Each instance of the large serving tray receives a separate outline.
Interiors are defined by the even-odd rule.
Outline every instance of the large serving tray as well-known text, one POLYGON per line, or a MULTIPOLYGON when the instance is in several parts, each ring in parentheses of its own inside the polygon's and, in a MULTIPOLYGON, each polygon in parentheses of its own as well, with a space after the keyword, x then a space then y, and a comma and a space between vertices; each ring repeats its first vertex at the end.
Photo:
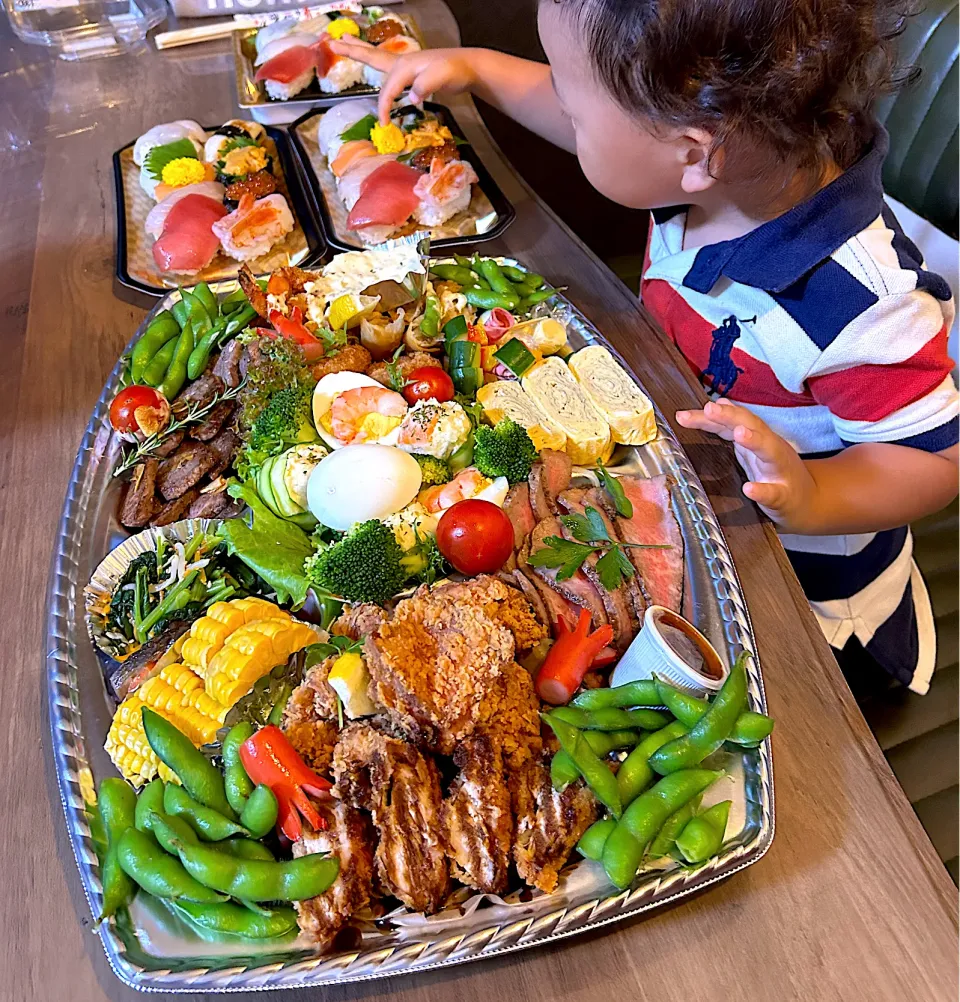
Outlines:
MULTIPOLYGON (((715 799, 733 799, 727 842, 721 855, 699 869, 654 870, 641 874, 630 891, 618 892, 604 880, 597 865, 583 862, 567 866, 559 889, 552 895, 514 893, 504 900, 474 897, 465 907, 452 908, 428 920, 401 921, 366 933, 359 947, 320 957, 301 950, 259 955, 252 946, 241 954, 199 942, 174 941, 175 948, 150 954, 127 922, 103 924, 98 931, 110 965, 121 980, 143 991, 218 992, 296 987, 373 979, 443 967, 529 948, 634 916, 698 892, 756 862, 768 849, 774 836, 774 798, 770 739, 756 751, 720 752, 716 761, 731 773, 715 799)), ((102 746, 111 716, 98 659, 85 628, 82 589, 100 560, 126 533, 115 519, 117 484, 110 479, 120 446, 107 421, 108 404, 118 388, 122 366, 118 361, 91 416, 73 470, 62 515, 49 584, 46 671, 53 754, 69 836, 92 914, 100 913, 102 885, 85 810, 96 781, 115 772, 102 746)), ((674 505, 686 547, 685 611, 730 663, 741 649, 756 650, 751 625, 731 556, 702 484, 659 411, 659 440, 613 458, 620 468, 649 475, 667 473, 674 479, 674 505)), ((575 307, 558 295, 556 300, 568 324, 572 345, 608 342, 575 307)), ((766 710, 760 666, 755 657, 748 661, 750 707, 766 710)), ((135 916, 149 945, 172 942, 150 927, 151 917, 141 910, 135 916)), ((222 283, 218 291, 229 291, 235 283, 222 283)), ((153 312, 168 305, 166 296, 153 312)))

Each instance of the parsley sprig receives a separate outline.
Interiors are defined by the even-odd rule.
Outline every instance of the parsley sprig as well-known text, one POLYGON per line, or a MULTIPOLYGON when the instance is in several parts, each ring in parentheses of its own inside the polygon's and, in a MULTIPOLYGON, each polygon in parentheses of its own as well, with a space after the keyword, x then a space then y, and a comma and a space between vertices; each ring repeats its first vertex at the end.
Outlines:
POLYGON ((594 471, 602 487, 610 498, 618 515, 625 518, 633 518, 633 506, 631 501, 627 498, 618 478, 608 471, 602 464, 598 464, 594 471))

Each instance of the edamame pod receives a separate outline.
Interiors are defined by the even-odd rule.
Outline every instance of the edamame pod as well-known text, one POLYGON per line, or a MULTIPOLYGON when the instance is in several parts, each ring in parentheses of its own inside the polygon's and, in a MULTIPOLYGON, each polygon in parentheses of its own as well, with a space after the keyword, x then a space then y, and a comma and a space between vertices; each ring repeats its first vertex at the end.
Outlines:
POLYGON ((509 311, 514 309, 517 305, 518 301, 517 297, 501 294, 493 290, 468 288, 463 292, 468 304, 485 309, 503 308, 509 311))
POLYGON ((188 873, 180 861, 165 852, 150 835, 130 827, 121 836, 118 846, 118 859, 123 871, 146 891, 159 897, 211 903, 225 900, 225 896, 203 885, 188 873))
POLYGON ((178 324, 181 330, 186 323, 188 316, 188 311, 189 307, 187 302, 182 298, 171 306, 170 311, 172 315, 178 324))
POLYGON ((575 764, 568 754, 561 749, 552 757, 550 768, 551 784, 554 789, 561 792, 571 783, 579 779, 580 773, 575 764))
POLYGON ((511 298, 516 303, 520 297, 512 284, 502 272, 497 262, 492 259, 488 258, 480 260, 479 267, 479 273, 489 283, 491 290, 504 296, 511 298))
POLYGON ((541 716, 554 732, 562 747, 574 762, 587 784, 597 797, 616 818, 621 815, 621 802, 616 778, 608 767, 590 747, 580 731, 551 714, 545 714, 541 716))
POLYGON ((675 721, 643 739, 630 753, 621 765, 616 776, 622 804, 626 805, 633 801, 653 780, 654 774, 648 760, 657 749, 686 733, 686 727, 675 721))
POLYGON ((124 832, 135 823, 136 794, 127 782, 114 776, 102 781, 98 795, 98 811, 106 840, 107 848, 101 872, 102 894, 102 910, 97 919, 98 923, 115 914, 117 910, 130 902, 135 891, 135 885, 121 867, 118 852, 118 846, 124 832))
MULTIPOLYGON (((707 701, 680 691, 662 680, 657 680, 658 696, 674 716, 689 728, 693 728, 708 710, 710 705, 707 701)), ((769 716, 745 709, 738 717, 730 734, 726 740, 740 745, 751 746, 765 739, 773 730, 774 722, 769 716)))
POLYGON ((231 903, 203 904, 182 901, 171 905, 173 911, 205 930, 227 937, 239 937, 249 939, 271 939, 294 933, 297 929, 296 911, 289 907, 252 910, 231 903))
POLYGON ((210 842, 220 841, 235 835, 246 834, 245 828, 222 815, 217 811, 198 802, 183 788, 171 783, 166 788, 164 792, 163 808, 166 814, 185 820, 202 840, 210 842))
POLYGON ((583 736, 587 743, 598 756, 603 757, 615 750, 635 746, 641 738, 642 732, 630 730, 618 730, 616 731, 583 731, 583 736))
POLYGON ((161 779, 156 778, 143 788, 137 798, 135 813, 135 826, 139 831, 149 832, 149 815, 154 812, 162 812, 165 784, 161 779))
POLYGON ((430 270, 431 274, 440 279, 446 281, 452 281, 462 286, 469 286, 475 283, 476 277, 470 268, 456 264, 436 264, 431 266, 430 270))
POLYGON ((130 374, 133 381, 137 383, 142 381, 145 368, 149 362, 164 344, 179 335, 180 328, 170 311, 164 310, 157 314, 144 333, 138 340, 132 351, 130 374))
POLYGON ((146 385, 158 387, 161 383, 172 359, 180 337, 176 337, 163 344, 145 366, 141 380, 146 385))
POLYGON ((219 306, 215 295, 206 282, 201 281, 193 288, 193 294, 200 300, 210 318, 214 318, 218 316, 219 312, 219 306))
POLYGON ((267 785, 261 783, 255 787, 248 800, 240 818, 241 823, 254 839, 260 838, 267 834, 275 825, 277 821, 279 807, 277 797, 267 785))
POLYGON ((586 710, 571 706, 561 706, 550 712, 560 719, 580 729, 606 731, 627 730, 635 728, 647 730, 657 730, 666 726, 670 721, 668 717, 658 711, 644 708, 626 709, 609 707, 592 710, 586 710))
POLYGON ((228 732, 221 745, 225 794, 230 805, 237 815, 241 814, 254 787, 253 782, 248 777, 240 759, 239 752, 240 745, 255 733, 256 727, 250 722, 243 721, 237 724, 228 732))
POLYGON ((617 828, 617 822, 610 817, 596 822, 587 829, 577 844, 576 848, 584 857, 595 861, 601 860, 604 846, 609 836, 617 828))
POLYGON ((607 835, 602 851, 601 861, 608 878, 620 889, 628 888, 636 875, 643 857, 643 844, 622 824, 618 823, 615 829, 607 835))
POLYGON ((635 680, 624 685, 608 688, 596 688, 583 691, 572 700, 570 705, 586 710, 592 710, 613 707, 654 707, 664 705, 658 692, 657 683, 651 679, 635 680))
POLYGON ((718 853, 722 845, 732 800, 727 800, 711 807, 688 822, 676 840, 676 845, 687 862, 692 864, 701 863, 718 853))
POLYGON ((194 347, 194 323, 191 314, 191 320, 185 326, 176 342, 174 353, 163 379, 157 388, 169 401, 173 400, 179 392, 187 378, 187 369, 188 361, 194 347))
POLYGON ((670 854, 675 847, 677 837, 694 815, 700 798, 695 797, 669 817, 665 822, 650 845, 647 855, 652 858, 661 858, 670 854))

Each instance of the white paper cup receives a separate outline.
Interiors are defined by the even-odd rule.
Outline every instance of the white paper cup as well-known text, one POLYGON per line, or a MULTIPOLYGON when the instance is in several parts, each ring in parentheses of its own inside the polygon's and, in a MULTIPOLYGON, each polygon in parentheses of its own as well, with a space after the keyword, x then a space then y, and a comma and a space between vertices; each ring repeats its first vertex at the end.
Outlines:
POLYGON ((655 675, 669 682, 682 691, 700 697, 707 696, 720 689, 729 671, 711 644, 695 627, 677 614, 663 606, 651 606, 646 610, 642 628, 616 666, 610 681, 610 686, 617 686, 641 679, 649 679, 655 675), (710 673, 705 674, 691 667, 669 644, 661 631, 661 626, 673 627, 683 633, 698 647, 710 673))

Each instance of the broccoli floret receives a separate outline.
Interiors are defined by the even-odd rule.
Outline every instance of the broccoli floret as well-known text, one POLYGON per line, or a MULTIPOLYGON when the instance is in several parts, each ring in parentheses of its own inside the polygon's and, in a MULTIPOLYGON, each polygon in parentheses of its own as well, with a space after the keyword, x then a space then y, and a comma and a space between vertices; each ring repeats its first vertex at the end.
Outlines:
POLYGON ((433 456, 414 454, 414 458, 421 467, 422 479, 422 487, 426 487, 448 483, 452 479, 449 467, 447 462, 433 456))
POLYGON ((409 575, 402 563, 403 552, 396 540, 393 530, 374 518, 358 525, 341 540, 320 550, 305 562, 305 571, 311 583, 339 598, 353 602, 370 602, 382 604, 399 592, 409 575))
POLYGON ((303 387, 288 387, 275 392, 252 426, 249 445, 256 450, 269 451, 277 446, 283 446, 315 440, 317 436, 313 426, 310 414, 311 396, 303 387))
POLYGON ((435 536, 427 535, 422 537, 418 535, 418 541, 414 546, 404 552, 401 561, 401 565, 409 578, 414 579, 419 583, 432 584, 449 573, 449 567, 440 551, 435 536))
POLYGON ((493 478, 505 476, 511 484, 526 480, 537 457, 537 451, 525 429, 509 418, 504 418, 493 427, 479 425, 474 432, 474 443, 473 464, 485 476, 493 478))

